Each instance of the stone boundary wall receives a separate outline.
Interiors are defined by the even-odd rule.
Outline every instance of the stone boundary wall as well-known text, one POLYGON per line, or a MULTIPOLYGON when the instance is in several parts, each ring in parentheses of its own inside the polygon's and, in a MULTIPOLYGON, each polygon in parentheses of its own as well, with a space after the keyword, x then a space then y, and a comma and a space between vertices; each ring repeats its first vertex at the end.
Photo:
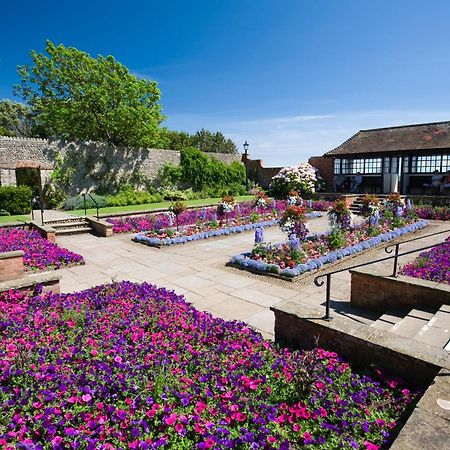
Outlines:
MULTIPOLYGON (((107 144, 92 142, 73 142, 57 141, 35 138, 17 138, 0 136, 0 181, 2 185, 15 184, 15 169, 27 167, 39 168, 45 175, 45 179, 50 174, 58 154, 64 157, 75 158, 79 168, 77 175, 75 190, 88 189, 97 185, 98 180, 106 177, 116 181, 124 177, 140 174, 151 180, 155 179, 160 168, 167 163, 178 165, 180 161, 180 151, 142 148, 117 147, 107 144)), ((240 154, 207 153, 211 156, 227 164, 241 160, 240 154)))
POLYGON ((444 284, 422 279, 399 275, 398 278, 388 277, 378 269, 371 267, 350 270, 351 276, 351 306, 382 312, 390 310, 419 308, 424 307, 438 308, 443 304, 450 305, 450 286, 444 284))
POLYGON ((268 188, 273 177, 278 174, 282 167, 263 167, 263 161, 260 159, 252 160, 247 157, 243 156, 242 161, 247 168, 248 178, 256 183, 263 188, 268 188))

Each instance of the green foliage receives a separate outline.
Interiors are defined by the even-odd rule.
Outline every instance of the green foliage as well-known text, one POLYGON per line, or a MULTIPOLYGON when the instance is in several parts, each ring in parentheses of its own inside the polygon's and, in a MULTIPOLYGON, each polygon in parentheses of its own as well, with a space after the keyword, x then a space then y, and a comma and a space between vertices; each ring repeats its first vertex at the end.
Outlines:
POLYGON ((0 210, 0 216, 9 216, 11 215, 8 211, 1 209, 0 210))
POLYGON ((27 137, 39 135, 37 132, 37 126, 34 115, 29 106, 6 99, 1 101, 0 102, 0 135, 10 136, 27 137))
POLYGON ((125 185, 121 190, 114 195, 107 195, 107 206, 120 206, 135 205, 158 202, 162 200, 162 196, 159 194, 152 194, 148 192, 136 190, 130 185, 125 185))
POLYGON ((214 133, 204 129, 200 129, 192 138, 192 145, 196 147, 200 150, 204 152, 223 153, 236 154, 238 151, 236 144, 232 140, 227 138, 220 132, 216 132, 214 133))
POLYGON ((182 171, 181 167, 170 163, 166 163, 159 171, 158 174, 157 181, 159 185, 164 187, 167 186, 176 186, 180 183, 182 175, 182 171))
POLYGON ((64 191, 57 185, 51 180, 46 183, 43 189, 43 193, 44 203, 48 208, 59 208, 63 206, 65 201, 67 197, 64 191))
POLYGON ((236 144, 230 139, 225 137, 222 132, 213 132, 203 129, 198 131, 192 135, 186 132, 169 130, 165 129, 161 129, 161 138, 163 141, 163 148, 180 151, 186 148, 195 147, 203 152, 212 153, 220 153, 237 154, 238 150, 236 144))
POLYGON ((346 241, 344 232, 340 229, 336 227, 332 228, 327 237, 328 243, 330 249, 333 250, 340 248, 341 248, 345 245, 346 241))
MULTIPOLYGON (((80 210, 84 208, 84 199, 82 195, 72 197, 68 198, 64 203, 64 210, 80 210)), ((103 207, 107 206, 107 198, 96 194, 91 194, 97 203, 99 207, 103 207)), ((95 208, 96 206, 93 200, 86 194, 86 208, 88 209, 95 208)))
POLYGON ((33 65, 23 65, 18 68, 22 83, 15 88, 15 93, 22 96, 28 103, 52 136, 72 140, 91 140, 135 147, 162 147, 159 125, 164 118, 161 114, 160 93, 156 82, 136 78, 127 68, 110 56, 93 58, 89 54, 72 47, 67 48, 62 45, 55 46, 51 41, 47 41, 46 50, 48 56, 33 50, 31 54, 33 65))
MULTIPOLYGON (((189 148, 181 151, 181 159, 180 163, 181 169, 181 181, 189 184, 194 190, 199 191, 214 188, 226 189, 230 186, 237 185, 243 186, 245 178, 245 168, 241 163, 237 162, 227 165, 214 158, 211 158, 196 148, 189 148)), ((230 194, 228 191, 226 194, 230 194)))
POLYGON ((30 213, 31 209, 31 202, 32 192, 29 186, 0 186, 0 208, 12 214, 25 214, 30 213))
POLYGON ((185 148, 191 147, 194 145, 192 136, 186 132, 170 130, 163 128, 161 131, 161 137, 163 141, 163 149, 177 150, 179 151, 185 148))

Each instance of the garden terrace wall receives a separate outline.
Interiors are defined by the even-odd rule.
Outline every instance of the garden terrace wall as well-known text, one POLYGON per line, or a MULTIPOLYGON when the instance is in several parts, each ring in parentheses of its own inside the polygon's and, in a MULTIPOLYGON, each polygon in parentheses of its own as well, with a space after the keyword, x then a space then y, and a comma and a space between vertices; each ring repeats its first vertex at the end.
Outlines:
POLYGON ((362 268, 350 270, 351 276, 351 302, 352 306, 383 312, 388 310, 409 309, 425 307, 438 308, 443 304, 450 305, 450 285, 401 275, 396 278, 384 275, 381 270, 371 266, 362 268))
POLYGON ((323 319, 324 311, 307 305, 291 301, 283 301, 270 308, 275 313, 275 341, 283 345, 287 345, 293 348, 313 348, 317 346, 336 352, 349 360, 357 367, 364 369, 373 365, 390 369, 413 385, 428 386, 441 368, 450 369, 450 355, 444 350, 434 348, 418 341, 411 345, 411 340, 393 334, 387 331, 377 329, 342 316, 335 316, 330 322, 323 319))
POLYGON ((113 235, 113 226, 112 224, 101 219, 97 219, 93 217, 86 217, 86 220, 89 224, 93 233, 98 236, 103 237, 109 237, 113 235))
POLYGON ((22 277, 24 273, 24 269, 23 258, 24 252, 19 250, 20 251, 14 251, 4 252, 0 253, 0 282, 15 279, 22 277))
POLYGON ((51 292, 56 294, 60 293, 60 283, 61 275, 50 272, 43 272, 45 273, 31 274, 27 274, 19 278, 11 280, 0 281, 0 292, 3 292, 13 290, 33 290, 36 285, 40 285, 43 292, 51 292))
POLYGON ((56 241, 56 229, 48 225, 41 225, 34 221, 33 220, 30 224, 31 228, 35 230, 44 238, 53 243, 57 242, 56 241))

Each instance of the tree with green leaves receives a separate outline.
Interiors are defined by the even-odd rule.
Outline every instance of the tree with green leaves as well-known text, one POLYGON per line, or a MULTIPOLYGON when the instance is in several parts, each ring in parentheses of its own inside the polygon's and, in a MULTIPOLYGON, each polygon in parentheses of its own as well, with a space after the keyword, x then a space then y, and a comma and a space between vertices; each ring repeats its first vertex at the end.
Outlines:
POLYGON ((192 142, 195 147, 204 152, 225 153, 236 154, 238 151, 236 144, 232 140, 227 138, 220 132, 216 132, 214 133, 204 129, 200 129, 192 138, 192 142))
POLYGON ((161 114, 160 92, 155 81, 140 79, 130 73, 127 68, 111 56, 93 58, 89 54, 72 47, 58 46, 47 40, 46 54, 31 52, 33 64, 20 66, 18 70, 22 83, 15 88, 15 93, 21 95, 25 99, 47 129, 52 137, 71 140, 92 140, 119 145, 137 147, 161 147, 160 124, 165 117, 161 114))
POLYGON ((185 148, 192 147, 193 145, 193 140, 191 135, 187 132, 170 130, 164 128, 161 133, 162 138, 164 141, 162 148, 172 150, 181 150, 185 148))
POLYGON ((8 99, 0 100, 0 135, 7 136, 11 136, 26 137, 35 136, 37 127, 34 115, 29 106, 16 102, 14 102, 8 99))

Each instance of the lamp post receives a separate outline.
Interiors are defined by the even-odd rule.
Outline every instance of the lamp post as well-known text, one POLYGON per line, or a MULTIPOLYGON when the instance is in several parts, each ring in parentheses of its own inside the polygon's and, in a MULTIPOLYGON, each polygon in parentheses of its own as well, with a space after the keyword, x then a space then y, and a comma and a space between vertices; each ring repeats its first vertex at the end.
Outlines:
POLYGON ((244 153, 245 162, 246 178, 245 184, 246 186, 246 191, 248 191, 248 174, 247 165, 248 151, 249 145, 247 141, 245 141, 244 145, 243 143, 244 153))

